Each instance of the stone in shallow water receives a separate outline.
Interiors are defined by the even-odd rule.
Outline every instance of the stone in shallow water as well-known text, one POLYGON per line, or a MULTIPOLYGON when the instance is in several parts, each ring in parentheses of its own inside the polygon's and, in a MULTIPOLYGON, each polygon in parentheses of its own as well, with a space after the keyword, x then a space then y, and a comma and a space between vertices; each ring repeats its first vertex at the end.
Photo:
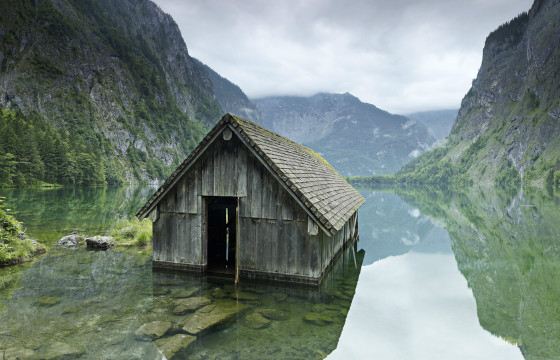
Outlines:
POLYGON ((255 310, 258 312, 263 316, 268 319, 273 320, 285 320, 288 318, 288 314, 286 311, 278 309, 268 308, 264 308, 266 309, 261 309, 255 310))
POLYGON ((174 301, 174 306, 173 313, 177 315, 181 315, 190 312, 194 311, 202 307, 211 303, 210 299, 206 297, 193 297, 191 298, 181 299, 174 301))
POLYGON ((38 297, 37 303, 38 305, 47 307, 56 305, 57 304, 61 302, 61 300, 59 297, 51 296, 43 296, 39 298, 38 297))
POLYGON ((253 312, 245 317, 245 321, 244 322, 245 326, 246 326, 253 329, 262 329, 268 327, 272 322, 272 321, 263 316, 261 313, 257 312, 253 312))
POLYGON ((138 339, 145 340, 151 340, 159 338, 166 334, 170 330, 172 326, 172 322, 162 321, 154 321, 142 325, 141 327, 136 330, 135 334, 138 339))
POLYGON ((37 359, 52 360, 67 360, 74 359, 78 358, 84 354, 84 350, 70 345, 62 342, 55 342, 48 345, 42 350, 37 353, 37 356, 31 358, 37 359))
POLYGON ((172 291, 171 296, 171 297, 176 298, 188 298, 192 296, 199 291, 199 288, 195 287, 190 287, 188 288, 183 288, 172 291))
POLYGON ((188 335, 182 334, 178 334, 173 336, 159 339, 155 341, 155 343, 159 349, 165 356, 168 360, 172 360, 176 354, 180 351, 185 350, 196 340, 196 337, 188 335))
POLYGON ((94 236, 85 239, 86 243, 88 249, 105 250, 106 250, 114 246, 115 244, 113 237, 109 236, 94 236))
POLYGON ((239 313, 246 309, 246 305, 241 304, 237 304, 233 302, 225 302, 223 303, 218 303, 211 311, 207 312, 200 310, 207 310, 204 308, 200 309, 186 319, 183 324, 183 330, 190 334, 196 335, 223 324, 233 319, 239 313))
POLYGON ((305 315, 303 319, 307 322, 316 325, 320 326, 324 326, 334 322, 334 319, 327 314, 311 312, 310 312, 306 314, 305 315))
POLYGON ((65 236, 60 239, 57 244, 60 246, 67 247, 76 247, 80 245, 84 240, 85 239, 81 236, 77 234, 73 233, 73 234, 65 236))
POLYGON ((224 298, 228 296, 227 292, 225 291, 221 288, 216 288, 211 291, 211 295, 213 298, 217 298, 219 299, 224 298))
POLYGON ((254 293, 241 291, 236 291, 238 292, 234 292, 231 294, 231 298, 232 298, 239 301, 247 301, 251 302, 260 300, 258 295, 254 293))
POLYGON ((0 356, 4 355, 2 356, 4 357, 0 357, 2 359, 18 360, 29 359, 33 358, 35 356, 35 352, 32 350, 24 348, 9 348, 5 350, 0 350, 0 356))

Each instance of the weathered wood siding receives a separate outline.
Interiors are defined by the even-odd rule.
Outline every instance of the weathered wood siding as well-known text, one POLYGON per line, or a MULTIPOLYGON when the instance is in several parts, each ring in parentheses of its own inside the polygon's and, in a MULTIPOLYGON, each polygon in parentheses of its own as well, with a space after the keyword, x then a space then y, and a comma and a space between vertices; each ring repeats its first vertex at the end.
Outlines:
POLYGON ((255 274, 264 273, 316 278, 321 276, 333 258, 352 234, 348 224, 334 236, 328 236, 316 228, 316 224, 309 223, 307 214, 280 183, 235 135, 228 141, 223 140, 220 134, 187 172, 167 194, 158 205, 156 220, 154 224, 154 246, 153 257, 154 261, 203 267, 206 263, 206 245, 205 204, 204 197, 211 196, 239 197, 239 222, 240 228, 239 251, 240 269, 245 274, 255 274))

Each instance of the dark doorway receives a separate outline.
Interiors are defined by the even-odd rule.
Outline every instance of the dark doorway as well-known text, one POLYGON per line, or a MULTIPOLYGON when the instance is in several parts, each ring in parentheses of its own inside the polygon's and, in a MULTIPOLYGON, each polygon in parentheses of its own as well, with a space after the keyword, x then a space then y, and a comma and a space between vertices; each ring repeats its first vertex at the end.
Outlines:
POLYGON ((236 213, 237 199, 230 197, 209 197, 207 200, 207 243, 208 271, 220 273, 234 273, 236 261, 236 213))

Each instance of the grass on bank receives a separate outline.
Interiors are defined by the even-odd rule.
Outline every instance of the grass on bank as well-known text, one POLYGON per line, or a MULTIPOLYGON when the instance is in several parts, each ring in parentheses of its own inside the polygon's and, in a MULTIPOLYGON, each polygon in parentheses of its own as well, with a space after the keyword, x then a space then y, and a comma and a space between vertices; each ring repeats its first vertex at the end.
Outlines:
POLYGON ((117 244, 123 246, 133 246, 144 247, 151 245, 152 235, 152 222, 148 219, 138 220, 136 217, 131 219, 124 219, 117 222, 111 232, 111 236, 113 236, 117 244))
POLYGON ((45 251, 42 245, 29 239, 24 234, 23 224, 17 220, 14 216, 9 213, 4 204, 4 198, 0 198, 0 266, 15 265, 28 260, 34 256, 45 251))

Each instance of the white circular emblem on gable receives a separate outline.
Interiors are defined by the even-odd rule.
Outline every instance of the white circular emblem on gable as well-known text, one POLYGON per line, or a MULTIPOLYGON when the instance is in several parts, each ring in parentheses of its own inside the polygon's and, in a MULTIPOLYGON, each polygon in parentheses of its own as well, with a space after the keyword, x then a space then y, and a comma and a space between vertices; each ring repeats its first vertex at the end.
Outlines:
POLYGON ((231 140, 232 136, 232 132, 229 128, 225 128, 227 129, 224 129, 222 135, 224 140, 227 141, 231 140))

